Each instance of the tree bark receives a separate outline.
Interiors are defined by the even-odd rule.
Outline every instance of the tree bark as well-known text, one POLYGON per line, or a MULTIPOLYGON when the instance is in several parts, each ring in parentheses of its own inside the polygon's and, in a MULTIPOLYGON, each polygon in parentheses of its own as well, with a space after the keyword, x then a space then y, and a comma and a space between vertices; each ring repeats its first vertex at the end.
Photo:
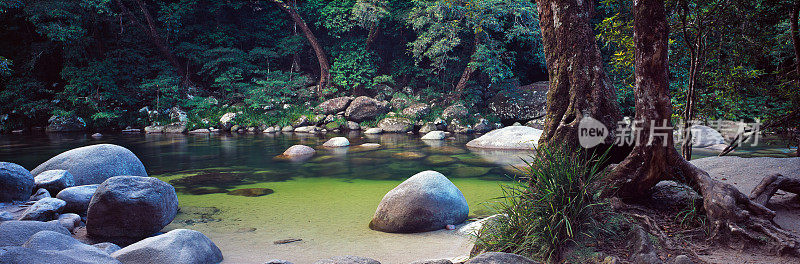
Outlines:
MULTIPOLYGON (((609 129, 609 134, 613 135, 621 116, 614 89, 604 70, 602 57, 596 43, 595 36, 590 22, 594 8, 594 0, 537 0, 538 9, 546 62, 549 78, 549 91, 547 97, 547 113, 545 119, 544 131, 539 141, 539 145, 559 145, 566 144, 567 148, 578 149, 578 124, 587 116, 598 120, 609 129)), ((605 143, 610 145, 615 142, 613 137, 607 137, 605 143)))
POLYGON ((470 55, 470 60, 463 72, 451 95, 450 96, 450 100, 454 102, 461 99, 462 96, 471 77, 474 73, 476 69, 469 64, 473 63, 475 60, 473 58, 478 48, 479 43, 480 45, 479 33, 475 33, 473 44, 473 51, 470 55))
POLYGON ((800 239, 795 235, 782 229, 773 222, 775 212, 751 200, 732 185, 715 180, 707 173, 683 159, 675 149, 670 126, 671 108, 668 90, 668 29, 664 4, 664 0, 636 0, 634 6, 635 80, 636 120, 641 120, 640 138, 648 141, 636 144, 629 156, 613 170, 610 176, 617 188, 618 195, 624 198, 633 198, 644 197, 655 184, 663 180, 674 180, 686 183, 703 196, 704 209, 712 228, 711 237, 721 242, 732 243, 768 244, 781 253, 800 254, 800 239))
POLYGON ((136 17, 126 5, 120 0, 114 0, 123 13, 135 24, 145 31, 153 44, 167 61, 171 64, 176 71, 181 77, 183 86, 185 86, 191 83, 184 65, 177 60, 168 46, 167 42, 163 39, 157 29, 154 21, 145 3, 141 0, 134 0, 139 7, 144 17, 144 23, 136 17))
POLYGON ((320 77, 318 86, 316 92, 319 94, 323 89, 327 88, 330 83, 331 76, 330 75, 330 65, 325 54, 324 50, 319 42, 304 20, 297 12, 295 6, 288 4, 281 0, 268 0, 275 4, 284 11, 288 13, 293 20, 300 28, 310 45, 314 51, 318 61, 320 72, 320 77))

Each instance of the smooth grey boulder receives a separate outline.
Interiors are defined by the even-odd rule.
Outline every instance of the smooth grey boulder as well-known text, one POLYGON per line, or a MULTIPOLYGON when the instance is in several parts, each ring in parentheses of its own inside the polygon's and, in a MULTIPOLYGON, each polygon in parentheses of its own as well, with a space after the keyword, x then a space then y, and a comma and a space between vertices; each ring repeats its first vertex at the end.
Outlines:
POLYGON ((113 243, 108 242, 104 242, 91 245, 99 249, 109 255, 121 249, 119 246, 113 243))
POLYGON ((472 140, 465 145, 468 147, 473 148, 496 149, 503 149, 532 150, 538 145, 538 141, 542 134, 542 130, 537 129, 525 126, 511 126, 494 130, 478 138, 472 140))
POLYGON ((357 122, 360 122, 368 120, 373 119, 378 116, 384 114, 388 112, 388 103, 382 102, 366 96, 359 96, 352 101, 349 106, 345 111, 345 117, 349 120, 357 122))
POLYGON ((350 145, 350 143, 348 139, 344 137, 335 137, 330 139, 322 145, 325 147, 346 147, 350 145))
POLYGON ((38 201, 28 208, 23 214, 20 219, 21 220, 46 221, 57 219, 58 215, 62 212, 63 208, 66 204, 64 201, 56 198, 45 198, 38 201))
POLYGON ((115 258, 123 263, 160 263, 183 264, 206 264, 219 263, 223 260, 223 256, 220 250, 208 237, 197 231, 185 229, 177 229, 169 232, 142 240, 121 249, 111 254, 115 258))
POLYGON ((353 100, 353 97, 339 97, 331 99, 324 102, 317 106, 315 110, 319 113, 328 115, 329 114, 335 114, 339 112, 345 111, 350 104, 353 100))
POLYGON ((71 187, 75 185, 74 178, 72 174, 65 170, 48 170, 40 173, 34 177, 34 188, 38 189, 43 188, 52 193, 57 193, 63 189, 71 187))
POLYGON ((230 130, 235 124, 235 120, 237 116, 237 113, 232 113, 228 112, 230 113, 226 113, 221 116, 219 122, 220 126, 223 131, 230 131, 230 130))
POLYGON ((368 134, 379 134, 383 133, 383 130, 380 128, 369 128, 363 133, 368 134))
POLYGON ((58 223, 56 222, 24 221, 8 221, 0 223, 0 247, 11 246, 21 246, 33 235, 41 231, 51 231, 67 235, 71 235, 69 231, 58 223))
POLYGON ((413 129, 413 124, 410 119, 399 117, 389 117, 382 120, 378 122, 378 127, 384 131, 382 132, 393 133, 405 133, 413 129))
POLYGON ((707 147, 719 144, 725 144, 725 140, 721 133, 711 127, 699 125, 695 125, 690 128, 692 135, 692 147, 698 148, 707 147))
POLYGON ((29 200, 32 201, 37 201, 46 198, 50 198, 52 197, 49 191, 45 189, 38 189, 30 198, 29 200))
POLYGON ((380 262, 370 258, 354 256, 347 255, 345 256, 338 256, 327 259, 315 261, 314 264, 380 264, 380 262))
POLYGON ((77 214, 73 213, 65 213, 67 214, 62 214, 58 216, 57 221, 64 227, 71 232, 74 232, 75 228, 76 228, 81 225, 81 221, 82 221, 81 217, 77 214))
POLYGON ((284 156, 292 158, 295 157, 305 157, 314 155, 316 151, 312 148, 308 146, 302 145, 293 145, 285 151, 283 153, 284 156))
POLYGON ((99 185, 89 205, 87 215, 87 232, 90 236, 107 237, 146 237, 159 231, 173 220, 178 210, 178 201, 174 187, 167 183, 155 178, 149 177, 125 176, 116 176, 109 179, 99 185))
POLYGON ((34 179, 32 175, 28 170, 21 166, 13 163, 4 162, 0 162, 0 202, 19 201, 24 201, 29 199, 33 190, 34 184, 34 179))
POLYGON ((401 233, 423 232, 443 229, 448 225, 456 225, 465 221, 468 217, 469 209, 467 202, 461 191, 441 173, 434 171, 423 171, 411 177, 390 191, 383 197, 369 226, 371 229, 384 232, 401 233))
POLYGON ((445 139, 446 135, 444 131, 430 131, 421 138, 423 140, 441 140, 445 139))
POLYGON ((97 189, 99 185, 97 184, 91 185, 84 185, 67 188, 59 192, 56 196, 56 198, 66 201, 66 205, 63 212, 83 213, 87 211, 90 202, 92 197, 97 189))
POLYGON ((292 262, 284 260, 277 259, 273 259, 266 262, 263 264, 293 264, 292 262))
POLYGON ((84 244, 70 236, 56 232, 48 231, 41 231, 32 236, 23 246, 19 247, 4 248, 9 251, 0 254, 0 263, 47 263, 60 264, 107 263, 111 264, 120 262, 104 252, 90 245, 84 244))
POLYGON ((99 184, 111 177, 123 175, 136 176, 148 176, 144 166, 134 153, 126 148, 117 145, 109 144, 97 144, 74 149, 61 153, 38 166, 30 173, 37 176, 44 171, 61 169, 69 172, 74 178, 75 185, 99 184))
POLYGON ((540 262, 535 261, 525 257, 518 255, 509 253, 495 252, 487 252, 489 253, 484 253, 477 256, 464 263, 465 264, 540 264, 540 262))

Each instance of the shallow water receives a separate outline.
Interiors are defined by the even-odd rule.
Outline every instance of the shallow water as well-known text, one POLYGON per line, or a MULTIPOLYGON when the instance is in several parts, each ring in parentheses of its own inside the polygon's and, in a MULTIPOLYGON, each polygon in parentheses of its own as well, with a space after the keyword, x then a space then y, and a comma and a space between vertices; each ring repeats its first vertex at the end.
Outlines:
MULTIPOLYGON (((172 184, 178 192, 181 212, 167 229, 184 228, 199 230, 212 238, 222 250, 227 263, 261 263, 274 258, 284 259, 299 263, 310 263, 318 259, 339 255, 351 254, 375 258, 385 263, 406 263, 420 259, 451 258, 468 254, 470 238, 446 230, 417 234, 388 234, 369 230, 367 226, 382 196, 405 179, 420 171, 432 169, 445 174, 463 192, 469 203, 471 216, 485 216, 493 213, 492 202, 502 194, 500 186, 514 175, 515 169, 531 152, 523 151, 468 150, 463 146, 473 136, 460 136, 443 141, 422 141, 416 136, 402 134, 366 135, 360 133, 317 135, 288 134, 180 135, 143 134, 127 135, 106 135, 99 139, 80 134, 0 135, 0 161, 14 162, 30 169, 61 152, 81 146, 104 143, 111 143, 129 148, 142 160, 149 174, 172 184), (317 154, 309 160, 295 163, 274 158, 295 143, 317 148, 317 154), (327 139, 336 136, 347 136, 353 146, 348 148, 328 149, 320 147, 327 139), (258 194, 263 188, 270 189, 265 195, 252 197, 228 194, 228 192, 258 194), (356 147, 364 143, 380 143, 379 150, 356 147), (303 241, 274 245, 273 241, 297 238, 303 241)), ((785 157, 793 153, 783 142, 766 140, 760 147, 745 146, 732 154, 748 157, 755 156, 785 157)), ((715 151, 696 149, 693 158, 716 155, 715 151)))
POLYGON ((463 192, 469 203, 471 216, 492 215, 491 201, 501 195, 500 184, 509 179, 515 170, 511 165, 521 163, 520 157, 531 155, 526 151, 482 151, 472 152, 464 147, 470 136, 461 136, 443 141, 423 141, 414 136, 401 134, 367 135, 357 133, 342 135, 290 134, 273 135, 251 134, 217 135, 106 135, 99 139, 80 134, 46 134, 29 136, 13 135, 0 137, 0 160, 14 162, 31 169, 58 153, 81 146, 104 143, 121 145, 131 150, 141 159, 150 175, 171 183, 178 190, 181 212, 167 229, 188 228, 204 232, 216 242, 230 263, 259 263, 276 257, 303 263, 336 255, 353 254, 376 258, 386 263, 407 262, 424 258, 450 258, 469 253, 469 239, 446 230, 421 234, 388 234, 369 230, 367 226, 381 198, 403 180, 421 171, 433 169, 446 175, 463 192), (317 155, 305 161, 295 163, 274 158, 293 144, 309 145, 317 149, 317 155), (333 136, 348 136, 352 146, 348 148, 327 149, 319 146, 333 136), (268 188, 275 193, 253 197, 229 195, 230 190, 268 188), (273 241, 300 237, 303 241, 276 246, 273 241), (382 146, 376 150, 357 146, 364 143, 378 143, 382 146), (416 255, 404 254, 412 249, 416 255))

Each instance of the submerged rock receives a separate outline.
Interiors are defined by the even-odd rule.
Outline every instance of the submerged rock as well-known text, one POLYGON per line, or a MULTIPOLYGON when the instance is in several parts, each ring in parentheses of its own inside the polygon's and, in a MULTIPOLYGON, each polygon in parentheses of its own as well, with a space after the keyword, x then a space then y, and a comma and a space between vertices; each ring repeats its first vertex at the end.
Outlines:
POLYGON ((12 163, 4 162, 0 162, 0 202, 19 201, 27 200, 29 199, 34 187, 34 178, 30 172, 22 166, 12 163))
POLYGON ((208 264, 220 263, 223 259, 222 251, 207 237, 198 231, 185 229, 176 229, 164 234, 144 239, 121 249, 110 255, 123 263, 145 263, 208 264))
POLYGON ((89 205, 87 216, 87 233, 92 236, 105 237, 145 237, 159 231, 173 220, 178 210, 178 202, 175 190, 171 185, 158 179, 149 177, 123 176, 116 176, 108 179, 99 186, 89 205))
POLYGON ((64 208, 64 212, 85 213, 87 210, 92 197, 97 189, 99 185, 96 184, 92 185, 86 185, 78 186, 67 188, 57 193, 56 198, 60 199, 66 202, 66 204, 64 208))
POLYGON ((322 145, 325 147, 346 147, 350 145, 350 143, 348 139, 344 137, 335 137, 330 139, 322 145))
POLYGON ((227 192, 228 195, 232 195, 250 197, 255 197, 262 196, 274 193, 274 190, 266 188, 247 188, 245 189, 238 189, 227 192))
POLYGON ((72 187, 75 185, 74 178, 72 174, 65 170, 49 170, 38 174, 34 179, 35 183, 35 188, 42 188, 46 189, 51 193, 57 193, 62 190, 66 188, 72 187))
POLYGON ((507 149, 530 150, 534 149, 538 145, 538 141, 542 134, 542 130, 537 129, 525 126, 511 126, 505 128, 494 130, 482 136, 467 143, 467 147, 475 148, 498 149, 507 149))
POLYGON ((67 171, 74 176, 75 185, 99 184, 111 177, 123 175, 136 176, 148 176, 144 166, 134 153, 126 148, 117 145, 107 144, 97 144, 73 149, 62 153, 46 161, 31 171, 34 176, 48 170, 55 170, 59 169, 67 171))
POLYGON ((362 257, 346 255, 347 256, 338 256, 327 259, 314 262, 314 264, 379 264, 381 263, 373 259, 362 257))
POLYGON ((417 174, 408 179, 386 194, 381 201, 369 226, 373 230, 396 233, 424 232, 442 229, 449 225, 456 225, 466 221, 469 211, 467 202, 460 190, 442 174, 435 171, 424 171, 417 174))
POLYGON ((425 159, 425 163, 432 166, 443 166, 448 165, 454 163, 459 160, 455 158, 449 156, 439 155, 432 155, 425 159))

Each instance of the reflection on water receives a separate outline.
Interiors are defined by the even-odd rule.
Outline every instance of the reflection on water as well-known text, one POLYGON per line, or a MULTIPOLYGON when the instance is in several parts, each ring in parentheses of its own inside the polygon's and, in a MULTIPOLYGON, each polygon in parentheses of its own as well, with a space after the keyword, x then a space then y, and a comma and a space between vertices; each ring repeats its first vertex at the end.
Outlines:
POLYGON ((464 147, 465 143, 474 137, 460 136, 442 141, 423 141, 414 136, 403 134, 366 135, 361 133, 317 135, 288 133, 275 135, 247 134, 198 135, 140 134, 106 135, 97 140, 82 134, 11 135, 0 137, 0 160, 14 162, 31 169, 58 153, 81 146, 104 143, 117 144, 130 149, 141 159, 150 175, 161 177, 173 184, 179 191, 188 194, 220 193, 243 184, 284 181, 295 178, 310 178, 321 177, 349 179, 402 180, 422 170, 436 170, 452 178, 470 178, 490 180, 507 179, 507 165, 519 164, 520 158, 531 154, 525 151, 470 151, 464 147), (274 158, 287 148, 296 144, 308 145, 317 149, 317 155, 303 162, 288 162, 274 158), (321 146, 326 140, 336 136, 347 136, 351 142, 352 147, 340 148, 325 148, 321 146), (378 143, 382 146, 378 149, 358 146, 365 143, 378 143))

